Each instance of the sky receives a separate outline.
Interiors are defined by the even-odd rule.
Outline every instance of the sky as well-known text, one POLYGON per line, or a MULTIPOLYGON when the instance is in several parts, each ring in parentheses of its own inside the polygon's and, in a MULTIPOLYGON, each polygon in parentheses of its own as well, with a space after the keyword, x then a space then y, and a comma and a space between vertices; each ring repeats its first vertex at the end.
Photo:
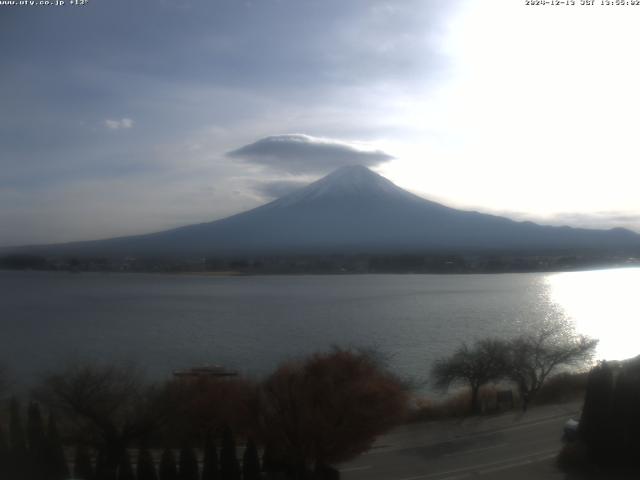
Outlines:
POLYGON ((217 219, 256 207, 345 165, 363 164, 418 195, 456 207, 547 223, 601 228, 624 227, 640 232, 640 141, 640 62, 638 58, 640 6, 565 6, 527 6, 524 0, 250 0, 90 0, 81 6, 0 6, 0 44, 5 46, 0 61, 0 246, 103 238, 154 231, 217 219))

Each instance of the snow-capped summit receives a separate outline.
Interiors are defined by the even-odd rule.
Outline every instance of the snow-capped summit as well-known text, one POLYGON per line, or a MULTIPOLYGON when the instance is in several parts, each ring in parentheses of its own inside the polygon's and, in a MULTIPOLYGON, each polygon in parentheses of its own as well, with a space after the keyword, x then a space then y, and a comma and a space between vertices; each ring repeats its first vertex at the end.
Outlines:
POLYGON ((275 207, 289 206, 302 202, 318 201, 324 199, 338 199, 344 201, 349 198, 361 197, 365 198, 380 197, 386 198, 393 197, 407 199, 424 200, 395 185, 389 180, 361 165, 348 165, 340 168, 303 188, 278 199, 271 204, 275 207))

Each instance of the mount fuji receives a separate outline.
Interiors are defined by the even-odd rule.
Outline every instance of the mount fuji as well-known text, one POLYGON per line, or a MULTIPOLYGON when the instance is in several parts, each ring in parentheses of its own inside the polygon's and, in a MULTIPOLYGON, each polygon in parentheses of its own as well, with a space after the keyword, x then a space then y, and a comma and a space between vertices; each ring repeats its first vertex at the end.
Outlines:
POLYGON ((320 180, 260 207, 219 220, 155 233, 104 240, 32 247, 28 249, 38 253, 57 254, 121 256, 174 256, 187 257, 200 256, 387 253, 402 253, 503 251, 540 252, 581 249, 602 250, 640 249, 640 235, 621 228, 601 230, 539 225, 531 222, 518 222, 502 217, 451 208, 422 198, 400 188, 385 178, 362 166, 347 166, 336 170, 320 180))

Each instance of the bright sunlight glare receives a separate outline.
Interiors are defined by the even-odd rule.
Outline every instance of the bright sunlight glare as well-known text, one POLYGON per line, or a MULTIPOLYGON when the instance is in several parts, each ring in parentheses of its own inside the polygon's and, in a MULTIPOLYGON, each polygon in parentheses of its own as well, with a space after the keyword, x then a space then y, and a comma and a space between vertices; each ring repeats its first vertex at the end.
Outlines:
POLYGON ((570 272, 548 275, 547 280, 549 300, 557 305, 566 316, 573 321, 577 332, 599 339, 599 343, 596 355, 598 359, 619 360, 638 355, 637 344, 640 322, 640 303, 637 293, 640 282, 640 268, 623 268, 617 269, 582 272, 570 272))

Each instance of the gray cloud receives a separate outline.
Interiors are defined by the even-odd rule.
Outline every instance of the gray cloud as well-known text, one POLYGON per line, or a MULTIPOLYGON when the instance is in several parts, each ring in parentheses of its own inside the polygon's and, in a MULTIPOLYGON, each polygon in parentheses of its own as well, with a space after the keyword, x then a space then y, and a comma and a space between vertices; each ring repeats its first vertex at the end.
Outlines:
POLYGON ((307 174, 324 173, 346 165, 358 164, 373 167, 393 159, 391 155, 379 150, 368 150, 349 143, 328 139, 318 138, 301 134, 286 134, 266 137, 227 153, 228 156, 252 163, 270 167, 277 170, 293 174, 307 174))
POLYGON ((254 190, 263 197, 271 199, 279 198, 288 194, 309 184, 309 182, 294 180, 278 180, 274 181, 270 181, 255 183, 254 190))
POLYGON ((272 173, 285 171, 316 176, 345 163, 377 164, 387 159, 381 152, 360 153, 336 142, 335 146, 302 145, 309 154, 305 164, 287 156, 280 164, 263 156, 242 162, 225 157, 224 152, 274 132, 307 131, 326 137, 376 139, 405 127, 385 108, 396 96, 427 90, 447 68, 437 38, 448 17, 463 0, 407 0, 399 3, 386 0, 270 0, 234 2, 219 0, 141 1, 114 0, 91 3, 83 8, 3 8, 0 17, 0 42, 15 46, 2 57, 3 87, 0 97, 0 211, 0 244, 86 239, 159 228, 188 221, 166 217, 156 218, 157 212, 170 212, 179 198, 188 197, 204 179, 215 184, 217 201, 189 205, 199 220, 212 219, 253 207, 261 199, 284 192, 285 184, 268 186, 264 165, 269 165, 272 173), (155 220, 147 225, 123 213, 119 199, 133 197, 135 192, 140 218, 155 220), (169 179, 181 178, 174 198, 156 193, 169 179), (97 190, 104 188, 111 193, 94 202, 97 190), (82 216, 66 207, 71 204, 84 207, 82 216), (184 176, 198 168, 215 173, 184 176), (72 203, 63 192, 77 192, 72 203), (260 178, 264 183, 261 190, 253 187, 260 178), (90 192, 79 187, 86 184, 95 185, 90 192), (45 49, 41 45, 74 46, 45 49), (338 160, 326 158, 331 151, 338 160))

